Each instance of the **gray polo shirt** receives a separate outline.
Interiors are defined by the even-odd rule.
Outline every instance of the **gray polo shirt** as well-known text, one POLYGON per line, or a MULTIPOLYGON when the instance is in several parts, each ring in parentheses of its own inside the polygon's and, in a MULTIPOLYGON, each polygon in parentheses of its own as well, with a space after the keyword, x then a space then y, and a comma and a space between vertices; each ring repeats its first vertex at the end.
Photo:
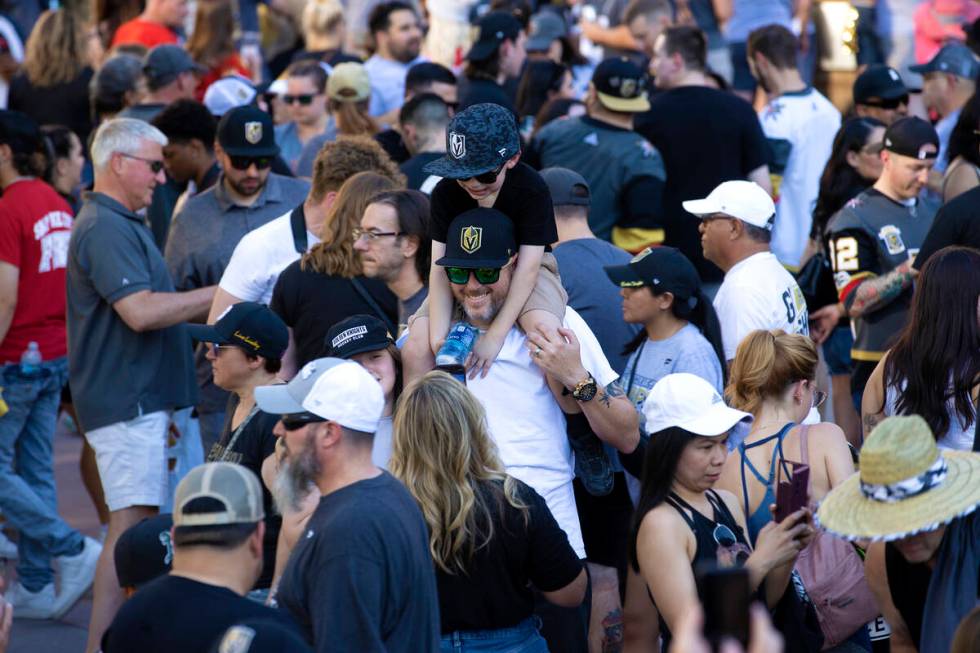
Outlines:
POLYGON ((70 382, 75 408, 83 429, 88 431, 154 412, 194 405, 197 393, 193 375, 191 342, 183 325, 142 332, 133 331, 112 307, 114 303, 138 291, 174 292, 171 277, 148 228, 140 217, 106 195, 92 192, 84 194, 84 202, 74 224, 70 240, 67 273, 67 308, 70 382))
MULTIPOLYGON (((245 234, 290 211, 305 200, 310 188, 308 182, 271 173, 257 200, 250 206, 236 205, 223 184, 224 175, 209 189, 189 199, 180 212, 173 218, 165 249, 165 260, 177 290, 189 290, 218 284, 237 244, 245 234)), ((214 413, 223 411, 227 402, 227 394, 213 385, 210 362, 205 359, 202 347, 196 354, 197 379, 202 392, 198 410, 202 413, 214 413)))

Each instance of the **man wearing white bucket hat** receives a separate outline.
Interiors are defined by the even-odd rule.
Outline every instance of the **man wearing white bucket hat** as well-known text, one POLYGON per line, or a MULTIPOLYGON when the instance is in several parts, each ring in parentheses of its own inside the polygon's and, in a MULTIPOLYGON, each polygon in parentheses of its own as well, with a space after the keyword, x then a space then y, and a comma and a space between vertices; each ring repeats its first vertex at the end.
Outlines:
POLYGON ((980 453, 939 450, 927 423, 919 416, 901 416, 883 420, 865 442, 860 455, 860 472, 831 491, 820 505, 816 518, 821 528, 849 540, 871 540, 865 563, 866 576, 891 631, 891 650, 916 650, 920 653, 948 653, 957 624, 977 605, 980 570, 980 515, 975 511, 980 503, 980 453))

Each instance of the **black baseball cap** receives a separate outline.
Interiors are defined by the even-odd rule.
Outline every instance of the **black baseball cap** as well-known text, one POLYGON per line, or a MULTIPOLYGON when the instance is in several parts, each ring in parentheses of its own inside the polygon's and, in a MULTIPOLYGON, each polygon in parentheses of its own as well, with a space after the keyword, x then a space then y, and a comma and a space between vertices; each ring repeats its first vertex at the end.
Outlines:
POLYGON ((271 116, 253 105, 246 105, 230 109, 220 120, 217 129, 217 140, 224 152, 231 156, 274 156, 280 152, 276 143, 271 116))
POLYGON ((355 315, 339 322, 329 329, 325 337, 323 357, 348 359, 357 354, 385 349, 396 342, 383 322, 374 316, 366 315, 355 315))
POLYGON ((923 64, 910 66, 909 71, 923 75, 933 72, 941 72, 972 80, 976 80, 980 72, 980 61, 970 48, 959 42, 951 42, 941 48, 930 61, 923 64))
POLYGON ((893 100, 909 95, 909 90, 905 85, 898 71, 893 68, 883 64, 875 64, 867 67, 856 79, 853 86, 853 99, 856 104, 875 106, 877 102, 884 100, 893 100))
POLYGON ((197 341, 236 346, 248 353, 270 359, 281 359, 288 345, 288 328, 278 315, 265 305, 253 302, 241 302, 231 306, 213 325, 187 324, 192 337, 197 341))
POLYGON ((557 167, 544 168, 540 173, 549 189, 554 206, 569 205, 590 206, 590 189, 586 180, 578 173, 567 168, 557 167))
POLYGON ((469 107, 455 115, 446 128, 446 155, 426 164, 423 169, 425 173, 451 179, 463 179, 473 177, 499 168, 508 160, 520 152, 520 138, 514 115, 507 109, 494 103, 481 103, 469 107))
POLYGON ((167 573, 171 567, 173 552, 171 538, 172 514, 162 514, 149 518, 145 518, 129 528, 119 537, 114 550, 114 562, 119 585, 124 588, 133 587, 137 588, 154 579, 167 573))
POLYGON ((607 275, 612 282, 621 287, 634 287, 649 286, 657 294, 670 292, 681 301, 696 299, 700 291, 700 281, 696 269, 687 257, 677 249, 666 246, 645 249, 635 256, 625 265, 604 267, 607 275))
POLYGON ((438 260, 435 264, 443 267, 484 268, 498 268, 504 266, 517 251, 513 222, 506 215, 495 209, 479 207, 469 210, 456 217, 451 223, 447 232, 446 255, 438 260))
POLYGON ((593 73, 592 82, 597 92, 600 103, 608 110, 622 112, 640 112, 649 110, 650 106, 647 95, 644 71, 635 63, 626 57, 618 56, 608 58, 600 62, 593 73))
POLYGON ((936 131, 926 120, 913 116, 900 119, 886 129, 883 142, 885 150, 901 155, 921 160, 934 159, 938 156, 940 142, 936 131))
POLYGON ((8 145, 14 154, 32 154, 43 150, 40 127, 34 119, 26 114, 19 111, 9 110, 0 110, 0 144, 8 145))
POLYGON ((143 62, 143 71, 148 87, 152 90, 160 88, 174 81, 182 72, 194 72, 200 74, 207 72, 205 68, 194 61, 186 50, 179 46, 170 44, 154 46, 146 55, 143 62))
POLYGON ((479 33, 478 38, 466 55, 466 59, 472 61, 484 61, 490 58, 497 50, 502 42, 508 39, 516 40, 523 28, 520 22, 512 14, 501 11, 495 11, 487 14, 478 21, 479 33))

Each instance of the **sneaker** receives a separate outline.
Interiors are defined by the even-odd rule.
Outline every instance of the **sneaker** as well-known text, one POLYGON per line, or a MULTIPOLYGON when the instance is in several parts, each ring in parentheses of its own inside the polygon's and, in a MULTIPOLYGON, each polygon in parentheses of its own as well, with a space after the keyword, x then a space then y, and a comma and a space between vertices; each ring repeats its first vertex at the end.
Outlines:
POLYGON ((615 478, 613 467, 604 449, 601 441, 591 431, 583 434, 569 434, 569 441, 575 456, 574 472, 587 492, 593 496, 606 496, 613 490, 615 478))
POLYGON ((90 537, 85 537, 82 551, 74 556, 62 556, 57 559, 60 566, 60 584, 55 613, 55 618, 59 618, 65 614, 91 586, 94 579, 97 563, 102 550, 102 544, 90 537))
POLYGON ((29 592, 19 581, 14 583, 4 597, 14 607, 14 614, 17 618, 34 619, 55 619, 55 605, 56 601, 54 584, 50 583, 37 592, 29 592))
POLYGON ((12 541, 0 530, 0 557, 9 560, 16 560, 18 557, 18 545, 12 541))

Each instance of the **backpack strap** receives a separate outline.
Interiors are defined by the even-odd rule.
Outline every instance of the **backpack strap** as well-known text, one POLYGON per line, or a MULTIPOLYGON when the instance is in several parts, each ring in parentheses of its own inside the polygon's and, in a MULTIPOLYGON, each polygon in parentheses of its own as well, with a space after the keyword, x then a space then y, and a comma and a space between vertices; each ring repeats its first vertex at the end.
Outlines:
POLYGON ((801 424, 800 429, 801 463, 809 466, 808 455, 808 433, 809 425, 805 424, 801 424))
POLYGON ((289 218, 294 247, 295 251, 301 255, 307 252, 308 244, 308 240, 303 205, 302 203, 291 212, 289 218))

